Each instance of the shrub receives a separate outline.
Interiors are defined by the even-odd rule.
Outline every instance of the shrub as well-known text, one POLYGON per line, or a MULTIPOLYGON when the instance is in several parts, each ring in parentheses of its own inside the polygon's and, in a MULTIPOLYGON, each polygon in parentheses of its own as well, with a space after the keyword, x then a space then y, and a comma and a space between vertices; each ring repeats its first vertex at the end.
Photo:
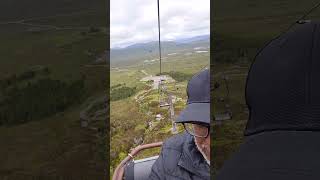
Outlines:
POLYGON ((116 88, 114 87, 111 91, 110 95, 110 99, 111 101, 115 101, 127 98, 135 94, 137 90, 136 87, 130 88, 132 87, 121 86, 117 86, 116 88))

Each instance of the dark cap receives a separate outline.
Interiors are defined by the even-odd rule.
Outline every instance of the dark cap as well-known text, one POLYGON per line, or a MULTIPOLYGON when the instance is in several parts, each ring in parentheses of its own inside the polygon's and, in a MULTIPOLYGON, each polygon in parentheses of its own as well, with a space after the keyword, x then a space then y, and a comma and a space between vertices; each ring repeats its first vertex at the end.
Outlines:
POLYGON ((319 23, 307 23, 302 25, 298 25, 294 30, 287 33, 273 41, 260 52, 250 69, 247 80, 246 93, 246 100, 250 111, 250 115, 245 134, 248 135, 264 131, 277 130, 320 130, 320 28, 319 23))
POLYGON ((217 180, 231 180, 235 179, 240 180, 254 179, 265 180, 277 180, 288 179, 292 180, 309 179, 320 179, 320 158, 319 154, 320 150, 320 44, 320 24, 316 22, 297 25, 291 30, 269 43, 257 56, 250 69, 247 80, 246 91, 246 99, 250 114, 245 133, 246 137, 239 149, 224 165, 217 175, 217 180))
POLYGON ((188 83, 187 90, 188 99, 187 102, 187 107, 181 112, 179 116, 176 120, 177 123, 188 122, 199 122, 203 123, 210 124, 210 73, 209 69, 206 69, 195 75, 194 75, 188 83))

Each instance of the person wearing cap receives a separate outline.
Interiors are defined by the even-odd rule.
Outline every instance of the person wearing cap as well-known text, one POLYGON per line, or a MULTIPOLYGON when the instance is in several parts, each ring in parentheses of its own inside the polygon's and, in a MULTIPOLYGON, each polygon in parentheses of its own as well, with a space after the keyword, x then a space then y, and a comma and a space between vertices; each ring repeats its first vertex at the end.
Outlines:
POLYGON ((251 67, 247 78, 246 87, 246 101, 250 113, 245 132, 245 140, 240 146, 237 152, 228 160, 224 164, 216 176, 216 180, 316 180, 320 179, 320 107, 320 23, 316 22, 297 25, 292 29, 272 41, 258 53, 251 67))
POLYGON ((188 83, 187 90, 188 99, 187 102, 187 107, 183 110, 175 121, 178 123, 182 123, 185 129, 184 133, 173 136, 164 142, 159 158, 156 161, 153 166, 149 179, 154 180, 173 180, 177 179, 194 180, 203 180, 210 179, 210 111, 210 74, 208 69, 207 69, 195 75, 191 79, 188 83))

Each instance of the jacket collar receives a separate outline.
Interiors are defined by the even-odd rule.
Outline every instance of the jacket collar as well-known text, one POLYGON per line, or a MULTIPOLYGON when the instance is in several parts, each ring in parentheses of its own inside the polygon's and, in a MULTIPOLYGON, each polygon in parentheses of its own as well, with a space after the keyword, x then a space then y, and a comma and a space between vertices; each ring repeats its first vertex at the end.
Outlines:
POLYGON ((193 136, 187 134, 186 140, 183 146, 182 153, 178 163, 178 165, 191 173, 202 177, 209 177, 210 175, 210 167, 207 163, 202 155, 197 148, 195 144, 193 136))

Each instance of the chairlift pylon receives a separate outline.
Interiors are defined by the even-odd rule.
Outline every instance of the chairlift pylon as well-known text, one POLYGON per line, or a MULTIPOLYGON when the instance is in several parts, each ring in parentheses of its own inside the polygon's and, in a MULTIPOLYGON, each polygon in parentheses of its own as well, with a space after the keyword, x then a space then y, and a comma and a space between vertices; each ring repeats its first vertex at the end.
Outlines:
POLYGON ((167 89, 163 82, 160 81, 159 84, 159 106, 161 107, 165 107, 170 106, 168 93, 167 90, 167 89))
MULTIPOLYGON (((232 112, 229 104, 230 102, 229 96, 230 92, 229 87, 229 81, 228 83, 229 77, 224 73, 226 72, 223 72, 222 77, 222 81, 224 82, 227 94, 222 98, 217 98, 217 100, 223 102, 224 104, 224 111, 222 112, 215 112, 214 116, 214 120, 220 123, 225 120, 229 120, 232 119, 232 112)), ((216 82, 213 90, 215 90, 221 87, 219 83, 216 82)))

